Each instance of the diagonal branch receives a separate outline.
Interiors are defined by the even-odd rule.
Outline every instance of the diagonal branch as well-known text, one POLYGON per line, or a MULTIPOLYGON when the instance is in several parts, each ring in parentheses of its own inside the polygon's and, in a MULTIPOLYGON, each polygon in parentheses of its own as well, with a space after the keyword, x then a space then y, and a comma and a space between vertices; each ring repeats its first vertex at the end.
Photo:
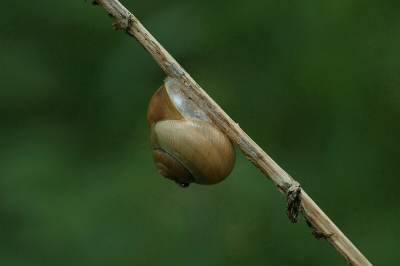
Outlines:
POLYGON ((248 159, 268 177, 287 198, 286 210, 289 218, 294 222, 296 222, 299 211, 303 214, 309 227, 316 238, 324 238, 352 265, 372 265, 363 255, 339 229, 307 194, 293 178, 289 175, 264 152, 214 101, 194 80, 181 66, 160 44, 143 26, 135 16, 131 13, 117 0, 94 0, 91 4, 99 4, 107 11, 110 16, 115 18, 117 22, 113 25, 115 29, 123 29, 129 35, 135 38, 149 53, 167 75, 176 78, 185 88, 184 93, 193 99, 197 104, 210 118, 217 127, 245 154, 248 159))

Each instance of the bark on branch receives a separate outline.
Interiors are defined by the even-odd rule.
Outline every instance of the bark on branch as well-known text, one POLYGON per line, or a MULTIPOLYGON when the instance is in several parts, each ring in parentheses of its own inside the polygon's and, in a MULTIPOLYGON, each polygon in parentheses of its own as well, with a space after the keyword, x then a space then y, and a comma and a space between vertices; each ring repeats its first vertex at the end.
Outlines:
POLYGON ((91 4, 98 4, 102 6, 110 16, 115 18, 114 29, 123 29, 129 35, 135 38, 149 53, 167 75, 176 78, 185 88, 184 93, 193 99, 198 105, 210 118, 246 156, 249 160, 267 176, 287 198, 286 211, 289 218, 292 222, 296 222, 298 213, 301 212, 306 220, 307 225, 311 228, 312 234, 317 238, 324 238, 352 265, 372 265, 328 217, 308 195, 305 191, 300 188, 300 184, 289 175, 264 152, 214 101, 194 80, 182 67, 160 44, 143 26, 135 16, 131 13, 117 0, 94 0, 91 4))

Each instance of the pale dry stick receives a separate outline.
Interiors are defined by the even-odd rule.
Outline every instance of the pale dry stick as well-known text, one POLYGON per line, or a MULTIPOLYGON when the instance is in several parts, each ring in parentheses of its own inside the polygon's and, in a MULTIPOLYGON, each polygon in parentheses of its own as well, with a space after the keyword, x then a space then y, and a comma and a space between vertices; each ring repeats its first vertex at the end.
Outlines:
POLYGON ((268 177, 287 198, 287 213, 292 222, 296 222, 298 212, 301 211, 305 218, 315 237, 327 239, 342 256, 352 265, 372 265, 306 193, 305 191, 300 189, 300 185, 267 155, 206 93, 179 64, 158 42, 143 26, 134 15, 127 10, 118 0, 94 0, 92 4, 99 4, 118 22, 114 24, 114 29, 124 29, 126 33, 135 38, 145 48, 167 75, 173 77, 183 84, 185 88, 184 92, 187 96, 192 98, 197 104, 210 118, 246 156, 246 157, 268 177))

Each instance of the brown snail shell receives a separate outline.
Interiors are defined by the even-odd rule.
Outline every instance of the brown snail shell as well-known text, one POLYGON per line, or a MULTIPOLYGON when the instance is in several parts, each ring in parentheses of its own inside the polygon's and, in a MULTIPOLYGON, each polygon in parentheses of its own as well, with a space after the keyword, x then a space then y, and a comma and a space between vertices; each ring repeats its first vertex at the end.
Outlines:
POLYGON ((201 110, 197 106, 193 101, 185 96, 182 90, 182 85, 172 77, 167 77, 162 85, 155 93, 150 102, 148 112, 148 121, 151 132, 151 147, 153 151, 153 158, 160 173, 164 176, 176 182, 185 188, 191 183, 195 183, 209 185, 219 183, 229 175, 233 168, 235 160, 235 151, 229 139, 220 131, 216 128, 206 114, 201 110))

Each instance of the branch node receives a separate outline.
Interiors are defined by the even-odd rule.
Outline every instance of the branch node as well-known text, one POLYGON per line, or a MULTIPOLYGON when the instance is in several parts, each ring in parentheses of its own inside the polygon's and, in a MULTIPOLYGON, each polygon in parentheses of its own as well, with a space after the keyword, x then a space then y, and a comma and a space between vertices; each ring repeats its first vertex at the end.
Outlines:
POLYGON ((335 233, 325 233, 321 231, 310 223, 307 219, 306 222, 307 224, 311 230, 311 234, 317 239, 322 239, 320 238, 326 239, 331 237, 335 233))
POLYGON ((297 218, 299 213, 301 210, 300 201, 301 203, 300 197, 301 191, 301 187, 299 183, 295 181, 291 185, 287 191, 287 192, 286 212, 288 217, 291 221, 293 223, 297 222, 297 218))

